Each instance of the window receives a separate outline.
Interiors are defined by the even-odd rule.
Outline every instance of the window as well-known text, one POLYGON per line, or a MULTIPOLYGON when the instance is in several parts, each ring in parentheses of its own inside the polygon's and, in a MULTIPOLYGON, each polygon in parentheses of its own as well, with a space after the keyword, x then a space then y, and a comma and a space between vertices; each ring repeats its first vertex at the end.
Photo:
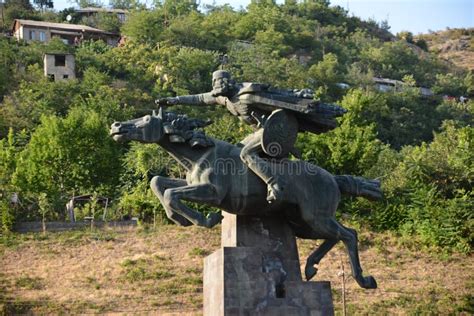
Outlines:
POLYGON ((54 74, 49 74, 47 75, 49 80, 51 81, 55 81, 55 78, 54 74))
POLYGON ((63 75, 63 79, 68 79, 69 76, 67 75, 63 75))
POLYGON ((29 33, 29 38, 30 40, 34 40, 36 39, 35 36, 35 32, 34 30, 30 30, 29 33))
POLYGON ((66 59, 65 57, 67 56, 63 55, 55 55, 55 66, 58 67, 64 67, 66 62, 65 59, 66 59))
POLYGON ((46 40, 46 36, 45 32, 41 31, 39 33, 39 39, 41 42, 45 42, 46 40))

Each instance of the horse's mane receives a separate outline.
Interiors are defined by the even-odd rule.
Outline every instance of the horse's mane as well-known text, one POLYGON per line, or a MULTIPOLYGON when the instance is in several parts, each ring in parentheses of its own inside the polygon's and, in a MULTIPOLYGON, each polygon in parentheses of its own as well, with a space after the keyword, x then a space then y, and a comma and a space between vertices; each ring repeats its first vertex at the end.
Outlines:
POLYGON ((165 134, 168 135, 170 141, 174 143, 188 143, 193 148, 200 148, 214 146, 214 141, 209 137, 205 133, 202 129, 212 123, 212 121, 193 118, 188 118, 187 115, 177 114, 173 112, 163 113, 163 129, 165 134))

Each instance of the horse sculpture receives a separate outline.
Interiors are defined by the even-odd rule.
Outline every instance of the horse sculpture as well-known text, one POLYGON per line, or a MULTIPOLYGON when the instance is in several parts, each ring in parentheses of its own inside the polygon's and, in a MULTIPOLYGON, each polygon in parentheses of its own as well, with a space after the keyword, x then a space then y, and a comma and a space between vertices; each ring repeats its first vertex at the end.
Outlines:
POLYGON ((378 286, 373 276, 364 277, 359 260, 357 234, 355 230, 344 226, 335 219, 335 213, 341 198, 341 193, 375 199, 381 198, 379 182, 351 176, 335 176, 321 168, 301 160, 286 160, 277 162, 265 160, 269 168, 273 169, 276 176, 283 177, 291 191, 286 193, 283 199, 270 204, 267 200, 267 185, 243 164, 240 156, 241 146, 208 137, 194 129, 208 125, 204 121, 188 119, 170 112, 164 113, 161 108, 159 113, 123 122, 112 123, 110 134, 117 141, 133 140, 145 143, 157 143, 178 161, 187 171, 186 180, 155 176, 151 181, 151 188, 162 204, 168 217, 177 224, 183 226, 196 225, 210 228, 221 222, 222 217, 220 213, 212 213, 207 217, 185 205, 182 201, 187 201, 207 204, 237 215, 270 216, 284 216, 297 237, 308 239, 322 239, 326 240, 306 259, 305 276, 308 281, 318 272, 315 266, 339 240, 343 241, 348 250, 353 277, 362 288, 372 289, 378 286))

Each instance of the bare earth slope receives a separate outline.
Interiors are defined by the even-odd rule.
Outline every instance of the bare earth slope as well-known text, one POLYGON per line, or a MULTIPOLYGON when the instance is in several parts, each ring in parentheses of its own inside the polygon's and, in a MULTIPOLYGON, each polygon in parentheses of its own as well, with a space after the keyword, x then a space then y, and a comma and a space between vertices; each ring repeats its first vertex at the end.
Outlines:
POLYGON ((451 62, 457 66, 464 69, 474 70, 474 28, 467 29, 450 29, 443 31, 434 32, 417 36, 419 38, 423 38, 427 43, 430 51, 435 53, 440 57, 451 62))
MULTIPOLYGON (((220 243, 219 229, 181 228, 173 226, 160 226, 155 230, 133 229, 107 229, 93 232, 81 231, 58 233, 14 235, 0 244, 0 314, 35 313, 39 314, 64 312, 69 313, 156 314, 200 314, 202 306, 202 266, 203 258, 218 248, 220 243)), ((365 271, 376 277, 380 288, 376 290, 361 290, 348 276, 346 301, 349 314, 449 314, 471 314, 473 306, 474 280, 474 260, 472 256, 452 255, 440 260, 436 256, 397 247, 395 237, 384 233, 375 235, 361 232, 361 259, 365 271)), ((331 281, 336 312, 341 314, 342 302, 340 273, 342 261, 348 274, 349 270, 347 257, 340 244, 320 264, 317 279, 331 281)), ((299 241, 301 255, 305 257, 318 244, 313 241, 299 241)))

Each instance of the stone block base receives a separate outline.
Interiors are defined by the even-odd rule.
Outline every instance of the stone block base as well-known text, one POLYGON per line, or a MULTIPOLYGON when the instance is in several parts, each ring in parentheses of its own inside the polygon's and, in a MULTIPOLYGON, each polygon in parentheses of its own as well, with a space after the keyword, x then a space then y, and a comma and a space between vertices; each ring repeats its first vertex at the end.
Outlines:
POLYGON ((204 315, 272 315, 334 315, 331 291, 329 282, 304 282, 287 276, 292 269, 293 263, 282 257, 278 252, 264 251, 257 247, 223 247, 206 258, 204 264, 204 315))

